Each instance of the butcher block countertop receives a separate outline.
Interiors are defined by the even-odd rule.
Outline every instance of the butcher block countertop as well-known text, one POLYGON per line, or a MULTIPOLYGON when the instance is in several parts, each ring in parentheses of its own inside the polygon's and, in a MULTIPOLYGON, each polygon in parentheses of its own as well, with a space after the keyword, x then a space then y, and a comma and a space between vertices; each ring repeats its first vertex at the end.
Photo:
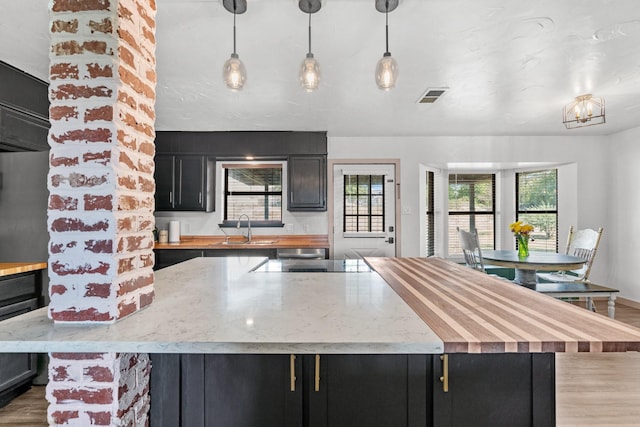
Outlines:
POLYGON ((47 268, 47 262, 0 262, 0 277, 5 276, 39 270, 47 268))
POLYGON ((254 235, 251 242, 246 242, 246 239, 241 236, 232 236, 227 240, 225 236, 181 236, 180 243, 155 243, 155 249, 240 249, 263 248, 285 249, 292 248, 318 248, 325 249, 329 248, 328 235, 254 235))
POLYGON ((443 341, 445 353, 564 352, 619 352, 640 350, 640 329, 536 292, 532 290, 439 258, 365 258, 366 262, 382 277, 443 341))

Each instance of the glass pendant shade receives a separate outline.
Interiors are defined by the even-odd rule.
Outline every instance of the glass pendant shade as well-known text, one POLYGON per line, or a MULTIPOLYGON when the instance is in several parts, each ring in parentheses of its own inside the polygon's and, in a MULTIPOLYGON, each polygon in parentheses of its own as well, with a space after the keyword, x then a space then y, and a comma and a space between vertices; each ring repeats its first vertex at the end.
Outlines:
POLYGON ((388 51, 382 57, 377 63, 375 75, 376 83, 379 89, 387 91, 395 87, 399 72, 397 63, 388 51))
POLYGON ((246 71, 244 65, 236 53, 232 53, 230 58, 224 63, 223 70, 223 79, 227 87, 232 90, 241 90, 245 84, 246 78, 246 71))
POLYGON ((312 53, 308 53, 306 57, 303 61, 300 68, 299 76, 300 82, 302 86, 305 90, 309 92, 313 91, 318 88, 320 82, 321 76, 319 63, 314 57, 312 53))

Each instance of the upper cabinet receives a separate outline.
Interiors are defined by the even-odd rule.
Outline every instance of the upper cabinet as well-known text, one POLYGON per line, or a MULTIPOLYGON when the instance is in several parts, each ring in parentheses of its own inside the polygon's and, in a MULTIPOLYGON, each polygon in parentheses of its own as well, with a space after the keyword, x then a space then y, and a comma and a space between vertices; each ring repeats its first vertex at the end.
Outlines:
POLYGON ((48 84, 9 65, 0 61, 0 113, 0 151, 44 151, 49 150, 47 137, 50 125, 48 119, 49 111, 48 84))
POLYGON ((326 155, 320 156, 290 156, 288 160, 288 211, 327 211, 326 170, 326 155))
POLYGON ((157 154, 155 160, 156 165, 155 170, 156 192, 155 197, 156 211, 199 211, 210 212, 214 210, 214 173, 215 169, 213 159, 202 155, 177 155, 157 154))

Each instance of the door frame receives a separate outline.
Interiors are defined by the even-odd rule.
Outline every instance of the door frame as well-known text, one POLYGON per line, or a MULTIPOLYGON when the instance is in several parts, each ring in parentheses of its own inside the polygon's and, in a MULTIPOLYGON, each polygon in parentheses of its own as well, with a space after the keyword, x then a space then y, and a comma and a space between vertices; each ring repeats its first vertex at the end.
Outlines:
POLYGON ((400 159, 328 159, 327 184, 327 189, 328 195, 327 199, 329 246, 329 258, 333 259, 334 251, 334 180, 334 167, 337 165, 364 165, 369 164, 373 165, 390 164, 394 165, 395 174, 394 178, 395 188, 395 249, 396 257, 401 257, 401 205, 400 164, 400 159))

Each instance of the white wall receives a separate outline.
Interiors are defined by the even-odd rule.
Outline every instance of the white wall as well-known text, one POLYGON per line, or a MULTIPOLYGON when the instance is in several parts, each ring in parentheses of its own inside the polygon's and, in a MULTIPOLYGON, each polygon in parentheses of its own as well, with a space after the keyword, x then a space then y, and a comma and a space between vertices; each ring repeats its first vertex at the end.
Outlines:
MULTIPOLYGON (((606 161, 610 184, 606 204, 612 208, 608 210, 608 221, 603 234, 603 241, 608 250, 609 258, 608 281, 615 287, 621 290, 621 296, 640 302, 640 278, 636 256, 640 253, 640 166, 640 127, 631 130, 613 135, 607 148, 609 155, 606 161)), ((595 197, 590 206, 594 206, 600 202, 595 197)))
MULTIPOLYGON (((607 271, 609 253, 607 242, 610 238, 607 229, 609 174, 606 159, 611 137, 576 136, 557 137, 509 136, 450 137, 328 137, 328 155, 330 159, 401 159, 401 256, 419 256, 422 243, 420 216, 423 195, 420 189, 425 167, 445 169, 449 163, 491 163, 499 166, 527 163, 573 164, 563 169, 567 174, 567 178, 577 184, 577 194, 558 194, 563 203, 575 206, 561 205, 558 209, 575 212, 570 218, 560 222, 560 242, 563 243, 563 236, 574 217, 578 228, 590 228, 605 227, 602 249, 592 271, 592 280, 605 282, 608 277, 607 271)), ((503 220, 508 224, 510 219, 505 211, 503 220)), ((506 237, 499 240, 505 243, 506 237)))

